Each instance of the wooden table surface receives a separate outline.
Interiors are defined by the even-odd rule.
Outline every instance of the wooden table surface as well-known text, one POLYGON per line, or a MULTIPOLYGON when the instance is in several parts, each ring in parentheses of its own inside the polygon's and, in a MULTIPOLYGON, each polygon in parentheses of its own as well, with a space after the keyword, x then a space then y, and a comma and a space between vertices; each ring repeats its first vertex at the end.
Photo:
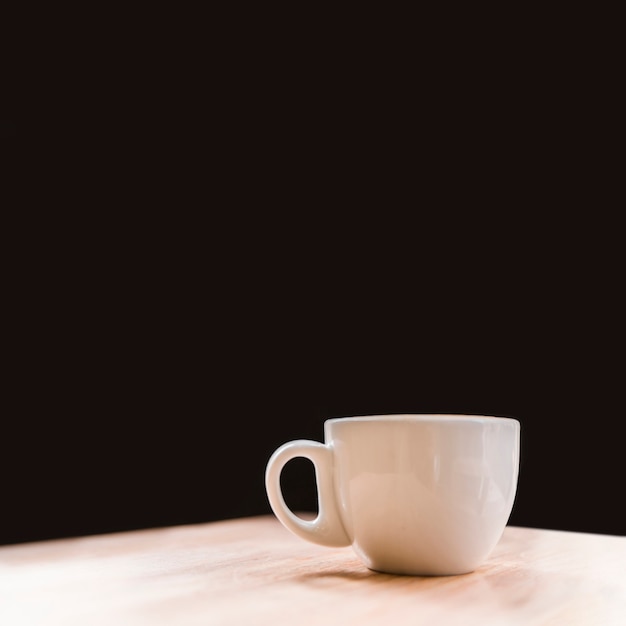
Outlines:
POLYGON ((411 577, 373 573, 365 568, 349 548, 330 549, 308 543, 287 532, 272 515, 210 523, 14 545, 0 547, 0 625, 5 626, 100 626, 221 625, 260 626, 265 624, 330 625, 450 625, 587 625, 591 626, 626 625, 626 537, 587 534, 515 527, 508 527, 490 559, 473 574, 437 578, 411 577))

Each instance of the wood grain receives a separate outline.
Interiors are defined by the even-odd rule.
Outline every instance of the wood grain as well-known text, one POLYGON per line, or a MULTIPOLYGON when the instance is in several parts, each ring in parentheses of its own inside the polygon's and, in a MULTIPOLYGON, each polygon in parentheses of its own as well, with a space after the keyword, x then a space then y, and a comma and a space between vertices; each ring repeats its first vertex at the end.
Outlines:
POLYGON ((0 623, 4 626, 66 626, 253 625, 278 624, 319 625, 382 624, 567 626, 572 625, 601 626, 626 624, 626 538, 516 527, 508 527, 488 562, 473 574, 438 578, 407 577, 373 573, 364 567, 349 548, 331 549, 310 544, 291 535, 271 515, 217 522, 0 547, 0 623))

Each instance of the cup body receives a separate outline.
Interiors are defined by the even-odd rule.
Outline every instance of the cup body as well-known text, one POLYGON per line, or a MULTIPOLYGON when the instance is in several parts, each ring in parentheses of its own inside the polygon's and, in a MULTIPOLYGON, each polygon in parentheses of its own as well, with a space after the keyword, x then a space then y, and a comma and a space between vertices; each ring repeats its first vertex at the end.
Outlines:
POLYGON ((376 571, 420 575, 445 575, 471 572, 485 560, 500 538, 510 515, 516 492, 519 464, 519 421, 509 418, 455 415, 389 415, 331 419, 325 422, 325 442, 332 452, 334 496, 343 528, 357 554, 368 567, 376 571))

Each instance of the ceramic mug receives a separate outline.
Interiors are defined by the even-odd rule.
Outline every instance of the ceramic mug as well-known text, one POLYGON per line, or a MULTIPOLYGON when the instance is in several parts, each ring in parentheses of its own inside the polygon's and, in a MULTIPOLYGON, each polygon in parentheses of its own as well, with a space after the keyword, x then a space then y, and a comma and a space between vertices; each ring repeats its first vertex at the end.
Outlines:
POLYGON ((286 528, 301 538, 326 546, 350 546, 369 569, 388 573, 418 575, 451 575, 471 572, 484 562, 499 540, 509 519, 516 492, 519 467, 520 423, 512 418, 466 415, 380 415, 329 419, 324 423, 325 443, 303 440, 288 442, 277 449, 268 461, 265 479, 268 498, 274 514, 286 528), (301 519, 287 507, 280 486, 280 475, 285 463, 296 457, 308 458, 315 467, 318 496, 318 516, 312 521, 301 519))

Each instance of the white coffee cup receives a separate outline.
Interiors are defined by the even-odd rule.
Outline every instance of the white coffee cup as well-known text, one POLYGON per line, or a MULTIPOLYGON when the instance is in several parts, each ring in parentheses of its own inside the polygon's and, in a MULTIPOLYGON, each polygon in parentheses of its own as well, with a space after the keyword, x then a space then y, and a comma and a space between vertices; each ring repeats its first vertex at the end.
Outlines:
POLYGON ((519 464, 520 423, 512 418, 466 415, 379 415, 330 419, 325 422, 325 444, 307 440, 290 441, 277 449, 268 461, 265 480, 268 498, 274 514, 286 528, 303 539, 326 546, 350 546, 369 569, 388 573, 418 575, 450 575, 472 572, 484 562, 500 539, 511 513, 517 487, 519 464), (308 458, 315 467, 318 495, 318 516, 312 521, 301 519, 287 507, 280 486, 280 475, 285 463, 296 457, 308 458))

